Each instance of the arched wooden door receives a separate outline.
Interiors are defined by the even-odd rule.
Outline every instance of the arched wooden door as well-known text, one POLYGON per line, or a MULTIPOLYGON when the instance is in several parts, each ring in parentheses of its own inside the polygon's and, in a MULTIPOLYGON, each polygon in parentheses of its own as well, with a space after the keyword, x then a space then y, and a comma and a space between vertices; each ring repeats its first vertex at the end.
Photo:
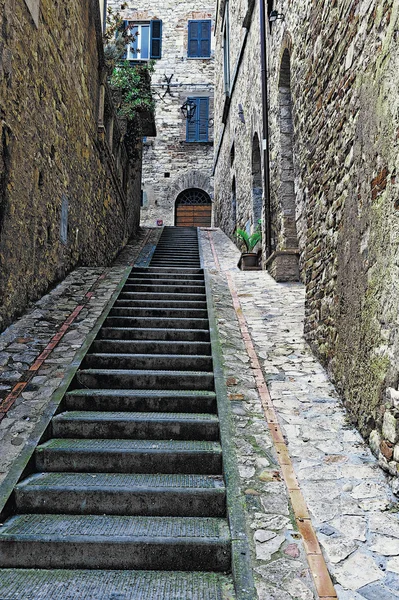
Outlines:
POLYGON ((176 200, 175 221, 175 226, 190 227, 211 227, 212 207, 211 198, 207 193, 200 189, 194 188, 190 188, 180 193, 176 200))

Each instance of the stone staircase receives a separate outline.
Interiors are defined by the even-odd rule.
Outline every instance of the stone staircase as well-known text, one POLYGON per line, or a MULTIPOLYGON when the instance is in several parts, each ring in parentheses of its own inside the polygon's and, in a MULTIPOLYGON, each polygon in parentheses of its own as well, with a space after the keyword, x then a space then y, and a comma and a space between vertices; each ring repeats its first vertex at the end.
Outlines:
POLYGON ((230 575, 232 555, 230 535, 226 512, 226 491, 224 482, 204 278, 200 263, 196 230, 187 228, 165 228, 148 268, 134 268, 94 342, 87 353, 46 434, 34 453, 29 471, 16 487, 13 496, 14 512, 0 529, 0 599, 15 600, 61 599, 158 600, 215 600, 235 597, 230 575))

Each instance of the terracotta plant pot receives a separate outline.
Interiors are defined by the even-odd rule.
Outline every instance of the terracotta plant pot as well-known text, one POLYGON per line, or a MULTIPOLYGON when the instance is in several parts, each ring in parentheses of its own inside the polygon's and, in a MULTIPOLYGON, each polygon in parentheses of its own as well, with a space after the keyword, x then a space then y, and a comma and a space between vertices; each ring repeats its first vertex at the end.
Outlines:
POLYGON ((251 253, 242 253, 240 262, 240 266, 241 270, 253 269, 258 267, 258 254, 253 252, 251 253))

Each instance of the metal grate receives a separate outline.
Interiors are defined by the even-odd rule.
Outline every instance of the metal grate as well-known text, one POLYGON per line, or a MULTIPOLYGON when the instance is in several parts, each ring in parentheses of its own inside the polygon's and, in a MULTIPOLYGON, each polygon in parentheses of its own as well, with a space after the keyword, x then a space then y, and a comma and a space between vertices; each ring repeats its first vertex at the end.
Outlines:
POLYGON ((211 204, 211 200, 208 194, 202 190, 196 188, 192 188, 184 191, 179 195, 176 202, 176 206, 189 205, 207 205, 211 204))

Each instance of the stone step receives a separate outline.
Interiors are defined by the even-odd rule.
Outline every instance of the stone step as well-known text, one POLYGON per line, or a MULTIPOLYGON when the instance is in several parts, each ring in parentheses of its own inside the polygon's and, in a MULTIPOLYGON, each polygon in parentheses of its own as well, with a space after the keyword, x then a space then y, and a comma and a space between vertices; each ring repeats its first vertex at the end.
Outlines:
POLYGON ((145 390, 118 390, 98 389, 94 390, 86 389, 76 389, 67 393, 64 399, 63 405, 66 410, 89 410, 106 411, 111 409, 116 411, 171 412, 203 413, 217 414, 216 397, 215 392, 207 391, 145 390))
POLYGON ((182 281, 204 281, 204 277, 203 273, 198 273, 198 274, 190 272, 186 273, 176 273, 165 271, 160 273, 158 270, 149 272, 145 271, 135 271, 131 273, 127 280, 129 282, 138 278, 143 279, 162 280, 175 281, 173 280, 182 281))
POLYGON ((18 513, 75 514, 112 514, 123 515, 223 517, 226 513, 224 484, 222 476, 173 474, 130 474, 108 473, 49 473, 33 474, 15 487, 15 500, 18 513))
POLYGON ((233 584, 231 578, 218 573, 190 572, 93 570, 54 570, 0 569, 0 598, 10 600, 149 600, 220 600, 224 598, 234 600, 233 584))
POLYGON ((212 571, 226 571, 230 568, 231 554, 229 529, 225 519, 188 517, 155 517, 100 515, 50 515, 22 514, 10 518, 0 529, 0 567, 96 569, 136 569, 212 571))
POLYGON ((185 244, 172 246, 168 244, 161 244, 154 250, 154 256, 159 255, 157 256, 165 257, 165 256, 174 258, 180 256, 189 258, 194 256, 197 257, 200 255, 197 249, 190 248, 189 246, 185 244))
POLYGON ((135 307, 144 309, 153 308, 161 310, 170 308, 177 309, 198 309, 207 310, 207 304, 205 300, 200 301, 196 300, 191 301, 183 300, 160 300, 152 299, 152 295, 146 296, 146 298, 140 299, 135 299, 123 298, 119 299, 115 302, 114 307, 128 307, 133 309, 135 307))
POLYGON ((190 252, 184 249, 179 248, 178 250, 166 250, 161 249, 160 251, 155 251, 151 263, 155 262, 157 258, 165 261, 167 260, 176 261, 199 261, 199 252, 190 252))
POLYGON ((100 331, 100 335, 108 339, 142 340, 177 341, 199 341, 203 342, 210 340, 209 329, 182 329, 154 328, 110 327, 104 326, 100 331))
POLYGON ((200 259, 198 258, 188 258, 180 257, 170 258, 172 257, 167 258, 163 258, 162 255, 154 256, 151 262, 151 266, 155 267, 156 266, 169 266, 174 267, 197 268, 201 268, 200 259))
POLYGON ((187 371, 136 370, 100 369, 82 369, 77 372, 75 377, 76 387, 80 387, 108 389, 150 389, 157 390, 161 389, 178 390, 206 390, 213 391, 214 387, 213 372, 187 371))
POLYGON ((150 275, 150 277, 141 276, 137 275, 137 276, 127 279, 125 286, 133 284, 146 284, 159 286, 160 285, 172 285, 185 287, 194 286, 200 286, 204 287, 204 277, 193 279, 176 278, 165 276, 161 278, 153 279, 150 275))
POLYGON ((184 285, 157 283, 159 282, 137 283, 129 283, 124 286, 123 291, 124 292, 134 291, 139 292, 168 293, 191 294, 195 293, 198 294, 205 294, 205 287, 200 285, 184 285))
POLYGON ((125 306, 116 306, 111 309, 109 315, 112 316, 147 317, 159 317, 164 318, 168 317, 173 318, 198 318, 207 319, 207 310, 199 308, 191 307, 184 308, 180 307, 174 308, 141 306, 141 307, 133 306, 135 307, 125 306))
POLYGON ((104 327, 119 327, 142 328, 150 329, 157 328, 184 329, 207 329, 209 325, 208 320, 203 318, 195 318, 151 317, 113 317, 111 316, 106 318, 104 327))
POLYGON ((211 356, 211 345, 207 342, 184 342, 162 341, 140 340, 119 340, 97 339, 93 343, 89 349, 94 353, 132 353, 144 354, 193 355, 211 356))
POLYGON ((209 440, 217 441, 219 437, 219 421, 216 415, 203 413, 170 413, 101 411, 68 411, 56 415, 52 420, 52 436, 59 438, 136 439, 149 440, 147 439, 162 440, 170 439, 177 440, 209 440))
POLYGON ((143 354, 123 353, 97 353, 87 354, 82 363, 82 369, 88 369, 149 370, 180 371, 211 371, 213 367, 212 359, 210 356, 192 355, 143 354))
POLYGON ((179 268, 170 268, 172 269, 165 268, 161 268, 149 266, 150 267, 135 267, 132 271, 132 273, 150 273, 154 272, 155 273, 176 274, 184 274, 182 275, 190 274, 197 275, 205 273, 202 268, 192 269, 187 269, 183 267, 179 268))
POLYGON ((183 252, 181 255, 177 256, 176 254, 168 257, 161 253, 154 255, 151 261, 151 266, 157 266, 162 265, 166 266, 169 265, 177 267, 188 267, 201 268, 199 256, 192 257, 183 252))
POLYGON ((138 292, 127 292, 123 290, 117 300, 135 300, 142 301, 140 300, 149 301, 177 301, 186 303, 195 302, 206 302, 206 297, 205 293, 194 294, 178 293, 146 292, 148 293, 138 292))
POLYGON ((35 457, 37 471, 77 472, 156 473, 164 473, 203 474, 218 475, 222 473, 222 463, 221 448, 219 442, 205 441, 146 440, 75 439, 62 439, 54 438, 36 447, 35 457))

